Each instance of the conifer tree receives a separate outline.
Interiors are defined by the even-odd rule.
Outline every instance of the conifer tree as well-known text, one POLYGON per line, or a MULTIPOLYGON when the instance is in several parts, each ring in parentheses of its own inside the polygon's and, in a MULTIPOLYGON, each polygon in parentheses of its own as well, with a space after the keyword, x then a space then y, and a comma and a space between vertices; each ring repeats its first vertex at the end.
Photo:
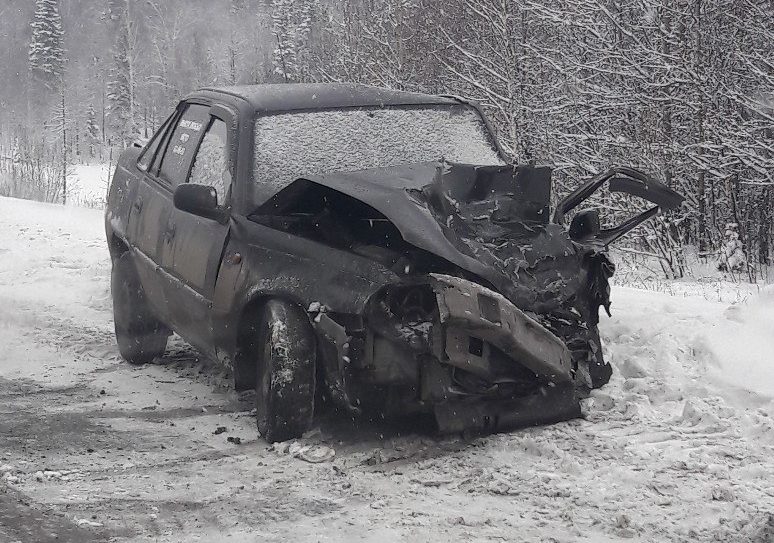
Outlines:
POLYGON ((125 142, 131 137, 134 132, 135 83, 134 78, 132 52, 132 31, 128 10, 127 0, 109 0, 107 13, 113 33, 114 39, 112 50, 112 64, 107 85, 108 120, 114 134, 121 140, 125 142))
POLYGON ((33 21, 31 25, 32 29, 32 38, 29 51, 29 62, 30 72, 35 83, 40 83, 50 90, 57 90, 62 83, 65 59, 63 43, 64 35, 61 18, 59 13, 57 0, 36 0, 36 7, 33 21))
POLYGON ((95 147, 100 144, 101 138, 101 133, 94 106, 90 103, 86 111, 85 126, 85 133, 89 148, 90 157, 95 157, 95 147))

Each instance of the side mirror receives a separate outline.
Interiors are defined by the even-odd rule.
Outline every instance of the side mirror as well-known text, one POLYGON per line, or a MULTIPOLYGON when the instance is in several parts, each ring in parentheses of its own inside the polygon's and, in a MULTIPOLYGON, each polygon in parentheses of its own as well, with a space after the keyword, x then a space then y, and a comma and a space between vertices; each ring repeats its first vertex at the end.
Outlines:
POLYGON ((569 234, 571 239, 575 241, 582 241, 597 235, 600 231, 600 223, 599 212, 596 210, 585 210, 577 213, 573 218, 570 225, 569 234))
POLYGON ((227 212, 218 206, 217 195, 216 191, 212 186, 193 184, 181 184, 174 190, 173 200, 175 208, 201 217, 217 221, 223 223, 227 220, 228 216, 227 212))

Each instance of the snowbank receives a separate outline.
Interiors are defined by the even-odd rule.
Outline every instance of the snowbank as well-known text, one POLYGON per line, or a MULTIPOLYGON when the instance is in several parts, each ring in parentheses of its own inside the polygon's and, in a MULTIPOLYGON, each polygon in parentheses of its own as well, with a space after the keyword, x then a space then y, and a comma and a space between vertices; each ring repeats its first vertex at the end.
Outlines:
POLYGON ((758 294, 750 294, 741 302, 732 304, 708 300, 700 295, 689 296, 684 294, 679 296, 622 287, 613 287, 613 320, 602 320, 603 335, 607 336, 613 362, 622 377, 640 377, 657 372, 664 372, 677 382, 685 384, 701 377, 708 383, 716 382, 729 384, 767 398, 774 398, 774 287, 766 287, 758 294))
POLYGON ((720 377, 737 386, 774 398, 774 286, 768 286, 758 295, 745 304, 732 305, 726 308, 721 315, 706 332, 707 346, 718 365, 717 372, 720 377))

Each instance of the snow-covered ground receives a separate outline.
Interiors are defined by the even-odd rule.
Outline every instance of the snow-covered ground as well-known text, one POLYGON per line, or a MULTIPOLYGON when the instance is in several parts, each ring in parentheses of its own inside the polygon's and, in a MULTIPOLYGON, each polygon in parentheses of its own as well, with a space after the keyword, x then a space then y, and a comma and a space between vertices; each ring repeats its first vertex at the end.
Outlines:
MULTIPOLYGON (((774 290, 750 288, 736 305, 703 289, 677 285, 671 294, 620 287, 613 288, 613 317, 601 321, 606 355, 615 367, 613 381, 584 402, 585 419, 472 440, 402 433, 392 427, 355 427, 344 420, 324 420, 301 444, 331 446, 337 453, 332 461, 312 465, 258 439, 251 412, 251 394, 237 394, 229 387, 227 375, 179 341, 172 343, 164 359, 139 369, 120 362, 113 342, 109 288, 110 265, 99 211, 0 198, 0 541, 83 541, 471 541, 609 542, 614 541, 774 541, 774 290)), ((739 286, 718 284, 715 288, 732 294, 739 286)))
POLYGON ((78 164, 71 166, 71 170, 68 176, 68 202, 72 205, 88 207, 102 207, 106 199, 108 186, 114 165, 107 163, 91 163, 89 164, 78 164))

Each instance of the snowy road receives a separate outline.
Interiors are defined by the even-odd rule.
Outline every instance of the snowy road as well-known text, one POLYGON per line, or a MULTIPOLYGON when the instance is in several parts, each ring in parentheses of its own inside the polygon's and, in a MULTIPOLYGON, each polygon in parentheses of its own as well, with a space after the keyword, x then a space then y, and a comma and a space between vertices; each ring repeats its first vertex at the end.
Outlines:
POLYGON ((325 421, 307 444, 327 443, 337 451, 333 462, 314 465, 270 449, 255 433, 250 394, 239 395, 229 388, 227 376, 180 342, 173 342, 163 361, 137 369, 119 361, 113 341, 109 291, 109 258, 103 239, 101 212, 0 198, 0 541, 224 541, 337 541, 722 541, 774 542, 774 363, 774 293, 766 291, 735 307, 707 296, 673 296, 623 288, 613 289, 613 319, 603 318, 602 335, 615 370, 613 382, 584 403, 586 419, 468 441, 398 433, 385 427, 352 428, 343 422, 325 421))

